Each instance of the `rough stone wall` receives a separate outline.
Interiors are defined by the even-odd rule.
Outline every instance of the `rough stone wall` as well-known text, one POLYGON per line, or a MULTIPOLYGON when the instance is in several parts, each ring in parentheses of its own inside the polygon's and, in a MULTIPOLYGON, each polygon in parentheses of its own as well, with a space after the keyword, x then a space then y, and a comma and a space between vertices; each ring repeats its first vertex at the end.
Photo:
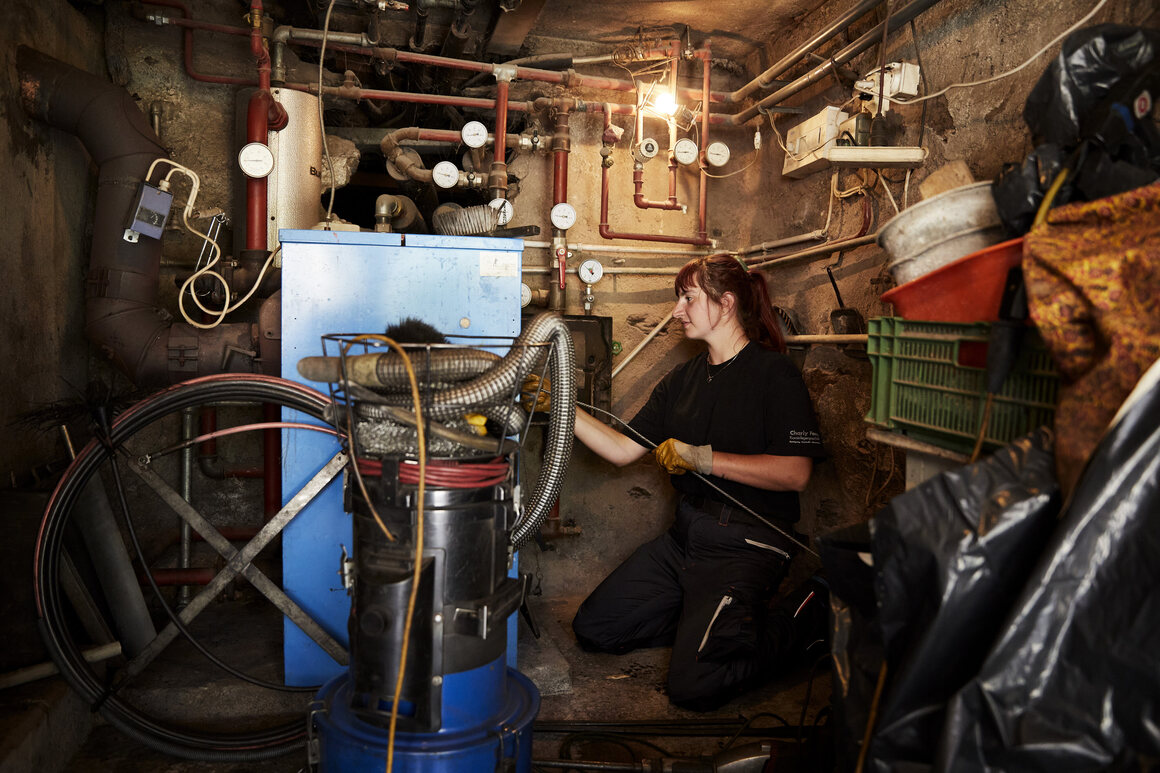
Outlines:
POLYGON ((0 286, 0 353, 5 366, 0 377, 0 419, 6 440, 0 447, 0 485, 34 486, 45 465, 65 460, 64 446, 51 421, 43 430, 19 422, 27 412, 44 409, 59 400, 75 400, 86 386, 86 347, 83 337, 83 280, 90 232, 87 214, 95 193, 95 178, 90 177, 88 155, 78 139, 30 118, 22 106, 16 62, 18 46, 29 46, 90 72, 104 75, 101 15, 93 10, 82 12, 64 0, 36 3, 24 2, 7 5, 0 26, 0 61, 4 78, 0 111, 5 129, 0 135, 0 177, 4 180, 0 218, 0 247, 6 272, 0 286))

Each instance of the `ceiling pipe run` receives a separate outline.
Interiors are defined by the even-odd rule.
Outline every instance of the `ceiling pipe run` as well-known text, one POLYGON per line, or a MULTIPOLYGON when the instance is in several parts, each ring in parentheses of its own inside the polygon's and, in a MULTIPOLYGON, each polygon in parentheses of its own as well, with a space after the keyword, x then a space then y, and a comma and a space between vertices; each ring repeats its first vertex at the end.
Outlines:
POLYGON ((893 30, 901 29, 906 23, 917 17, 920 13, 936 4, 940 0, 911 0, 913 1, 891 14, 889 18, 868 31, 856 40, 804 75, 738 113, 729 116, 730 122, 738 126, 757 116, 762 108, 770 108, 826 77, 835 67, 848 63, 855 57, 882 41, 883 30, 887 28, 893 30))
POLYGON ((777 62, 748 83, 727 95, 724 101, 731 103, 737 103, 743 101, 759 89, 768 89, 780 84, 776 83, 776 79, 790 69, 804 57, 821 45, 827 42, 844 30, 852 23, 886 1, 884 0, 862 0, 858 4, 840 16, 808 40, 783 57, 777 62))
POLYGON ((138 189, 152 161, 168 155, 131 96, 121 87, 28 48, 20 47, 17 56, 22 100, 28 114, 78 137, 99 170, 90 261, 86 282, 86 337, 138 386, 149 387, 174 383, 191 377, 226 371, 252 371, 255 334, 250 323, 224 324, 210 330, 199 330, 188 324, 176 323, 158 304, 161 242, 144 236, 133 244, 122 239, 127 216, 133 209, 138 189))

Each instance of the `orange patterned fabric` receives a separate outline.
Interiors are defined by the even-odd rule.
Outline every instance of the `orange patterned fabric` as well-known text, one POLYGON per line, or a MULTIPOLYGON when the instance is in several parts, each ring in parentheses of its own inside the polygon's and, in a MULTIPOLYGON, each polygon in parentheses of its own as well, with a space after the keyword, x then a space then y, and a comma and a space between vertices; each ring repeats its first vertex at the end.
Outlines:
POLYGON ((1070 491, 1110 420, 1145 370, 1160 357, 1160 182, 1093 202, 1064 205, 1050 212, 1046 222, 1032 229, 1025 238, 1023 265, 1031 315, 1064 378, 1055 420, 1057 469, 1064 491, 1070 491))

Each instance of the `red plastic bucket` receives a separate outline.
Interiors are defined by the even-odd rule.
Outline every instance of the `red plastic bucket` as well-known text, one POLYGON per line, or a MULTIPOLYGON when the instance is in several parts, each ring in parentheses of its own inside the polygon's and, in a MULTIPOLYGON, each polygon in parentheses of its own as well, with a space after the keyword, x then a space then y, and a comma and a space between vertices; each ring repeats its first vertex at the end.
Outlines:
POLYGON ((1017 238, 977 251, 884 293, 880 300, 894 305, 895 315, 910 319, 951 322, 997 321, 1004 286, 1009 269, 1021 263, 1023 239, 1017 238))

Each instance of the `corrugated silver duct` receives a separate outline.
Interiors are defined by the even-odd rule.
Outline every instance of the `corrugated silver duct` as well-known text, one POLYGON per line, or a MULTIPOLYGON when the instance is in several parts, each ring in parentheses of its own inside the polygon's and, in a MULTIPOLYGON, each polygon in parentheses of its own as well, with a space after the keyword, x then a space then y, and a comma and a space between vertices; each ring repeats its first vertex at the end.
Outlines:
POLYGON ((441 235, 464 236, 480 235, 489 233, 495 230, 499 223, 499 211, 487 205, 479 205, 456 210, 444 209, 435 213, 432 218, 433 227, 436 233, 441 235))

